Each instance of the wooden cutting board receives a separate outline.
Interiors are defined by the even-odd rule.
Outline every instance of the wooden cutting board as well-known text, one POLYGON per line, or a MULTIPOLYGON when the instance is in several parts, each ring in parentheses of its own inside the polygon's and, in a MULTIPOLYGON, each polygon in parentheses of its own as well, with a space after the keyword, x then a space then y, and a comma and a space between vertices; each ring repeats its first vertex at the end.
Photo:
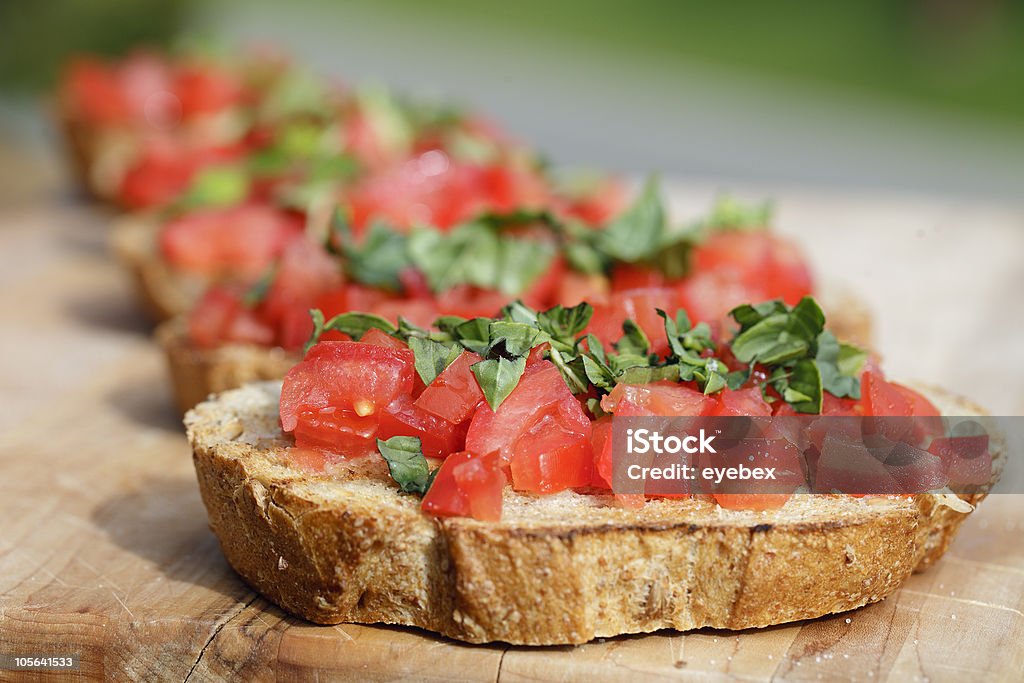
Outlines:
POLYGON ((706 630, 685 634, 668 632, 603 640, 578 647, 467 646, 408 628, 312 625, 287 616, 251 591, 227 566, 208 527, 195 483, 189 450, 170 402, 161 359, 133 303, 125 281, 105 249, 105 214, 72 201, 53 198, 0 214, 0 615, 0 655, 81 655, 81 676, 141 680, 219 679, 344 680, 722 680, 1020 680, 1024 665, 1024 496, 997 496, 970 518, 948 556, 929 572, 914 576, 900 592, 878 605, 824 619, 744 633, 706 630))

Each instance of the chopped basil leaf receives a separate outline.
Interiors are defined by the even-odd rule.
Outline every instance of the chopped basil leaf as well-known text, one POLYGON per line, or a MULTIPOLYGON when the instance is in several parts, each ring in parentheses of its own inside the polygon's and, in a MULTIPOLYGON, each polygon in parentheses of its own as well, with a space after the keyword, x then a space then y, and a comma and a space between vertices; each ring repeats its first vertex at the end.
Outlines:
POLYGON ((496 411, 501 404, 511 393, 517 385, 525 370, 526 364, 526 356, 521 356, 511 360, 503 356, 499 356, 478 362, 471 366, 471 370, 476 377, 486 400, 491 409, 496 411))
POLYGON ((262 276, 245 292, 242 301, 243 305, 248 308, 254 308, 259 305, 265 300, 276 277, 277 269, 275 265, 266 270, 262 276))
POLYGON ((656 181, 650 178, 633 204, 613 220, 602 230, 596 233, 595 242, 602 253, 613 259, 629 262, 637 262, 654 254, 662 244, 666 228, 665 213, 660 197, 656 181))
POLYGON ((646 335, 643 331, 635 322, 630 319, 626 319, 622 325, 624 335, 615 345, 616 350, 621 354, 629 354, 642 356, 647 354, 650 347, 650 343, 646 335))
POLYGON ((427 338, 412 336, 407 339, 410 349, 414 352, 415 368, 425 385, 428 385, 462 353, 462 348, 459 344, 439 342, 427 338))
POLYGON ((314 324, 314 330, 303 351, 307 353, 315 345, 323 333, 330 330, 338 331, 358 341, 366 332, 373 328, 379 329, 389 334, 394 334, 397 330, 396 326, 386 319, 376 315, 356 312, 350 312, 337 315, 325 323, 323 313, 318 309, 312 309, 310 313, 314 324))
POLYGON ((396 436, 386 440, 377 439, 377 446, 379 451, 387 463, 390 475, 399 486, 402 492, 423 495, 427 492, 432 482, 434 473, 430 470, 429 465, 421 449, 421 443, 419 437, 396 436))
POLYGON ((221 207, 230 206, 240 203, 248 196, 250 189, 249 177, 243 168, 236 166, 213 166, 202 170, 193 178, 188 188, 179 201, 182 206, 193 209, 199 207, 221 207))
POLYGON ((406 252, 407 236, 378 223, 371 224, 360 243, 356 243, 352 238, 350 229, 338 213, 332 230, 335 244, 344 256, 346 272, 349 278, 366 285, 397 291, 401 288, 400 273, 411 265, 406 252))

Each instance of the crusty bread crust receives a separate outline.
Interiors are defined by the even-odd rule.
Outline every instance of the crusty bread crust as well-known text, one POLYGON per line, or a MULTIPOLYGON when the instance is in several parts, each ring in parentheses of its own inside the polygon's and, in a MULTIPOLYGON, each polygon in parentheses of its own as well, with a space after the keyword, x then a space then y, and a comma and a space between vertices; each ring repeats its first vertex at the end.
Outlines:
POLYGON ((300 360, 299 356, 277 347, 266 347, 244 344, 228 344, 212 349, 198 348, 188 337, 184 319, 177 318, 160 324, 155 333, 155 338, 165 353, 176 407, 182 414, 211 395, 241 386, 249 382, 283 378, 287 371, 300 360))
MULTIPOLYGON (((252 586, 285 609, 317 623, 384 623, 417 626, 465 641, 543 645, 581 643, 599 637, 672 629, 761 627, 843 611, 881 600, 895 591, 916 567, 923 567, 940 557, 965 515, 936 504, 931 496, 862 498, 797 495, 778 512, 728 511, 702 499, 648 501, 639 511, 616 507, 610 497, 564 493, 537 497, 506 491, 502 521, 493 523, 457 518, 439 520, 420 514, 417 497, 400 494, 379 457, 332 464, 325 473, 301 469, 284 454, 291 441, 280 429, 277 416, 279 383, 262 383, 229 392, 190 411, 185 420, 202 495, 214 531, 229 562, 252 586)), ((967 405, 946 399, 947 410, 963 413, 967 405)))

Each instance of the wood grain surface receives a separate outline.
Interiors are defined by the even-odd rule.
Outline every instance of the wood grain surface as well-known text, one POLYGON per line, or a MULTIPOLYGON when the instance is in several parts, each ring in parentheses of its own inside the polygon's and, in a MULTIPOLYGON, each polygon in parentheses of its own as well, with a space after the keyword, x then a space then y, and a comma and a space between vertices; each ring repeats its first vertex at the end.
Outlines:
MULTIPOLYGON (((227 566, 206 524, 187 445, 170 400, 161 359, 105 244, 108 214, 58 194, 0 214, 0 655, 81 655, 81 676, 119 680, 408 680, 553 681, 720 680, 1017 681, 1024 668, 1024 496, 994 496, 969 520, 948 556, 929 572, 914 576, 900 592, 878 605, 825 619, 749 632, 706 631, 613 638, 578 647, 542 648, 461 645, 414 629, 358 626, 316 626, 291 618, 252 592, 227 566)), ((856 215, 880 238, 897 219, 915 226, 950 217, 929 204, 860 198, 798 199, 782 207, 795 226, 825 224, 831 217, 856 215)), ((992 396, 1002 412, 1021 409, 1019 361, 984 357, 970 387, 952 386, 984 403, 992 396), (1008 375, 993 372, 998 363, 1014 370, 1008 375)), ((894 348, 889 357, 911 357, 917 338, 890 328, 882 333, 894 348)), ((993 234, 1010 235, 1020 216, 983 208, 993 234)), ((882 293, 881 322, 902 320, 876 280, 867 295, 882 293)), ((820 235, 807 234, 814 254, 829 248, 820 235)), ((946 350, 925 353, 927 362, 941 363, 946 350)), ((1014 272, 999 264, 988 269, 997 276, 1014 272)), ((931 314, 944 309, 948 301, 936 301, 931 314)), ((875 280, 888 270, 875 267, 875 280)))

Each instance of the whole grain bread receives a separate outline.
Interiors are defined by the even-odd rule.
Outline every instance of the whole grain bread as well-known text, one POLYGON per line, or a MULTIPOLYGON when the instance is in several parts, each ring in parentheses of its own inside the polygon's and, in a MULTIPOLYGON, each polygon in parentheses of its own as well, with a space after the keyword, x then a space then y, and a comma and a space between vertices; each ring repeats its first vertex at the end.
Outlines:
MULTIPOLYGON (((229 562, 253 587, 286 610, 318 623, 384 623, 417 626, 465 641, 543 645, 581 643, 597 637, 671 629, 762 627, 856 608, 888 597, 914 571, 934 562, 943 553, 965 515, 941 504, 935 496, 897 497, 794 496, 781 510, 765 512, 725 510, 704 499, 651 500, 635 511, 615 506, 611 497, 566 493, 537 497, 506 490, 502 521, 495 523, 460 518, 434 519, 420 513, 416 496, 399 494, 380 457, 333 464, 325 472, 298 466, 284 454, 291 442, 278 424, 279 383, 261 383, 230 391, 191 410, 185 419, 202 496, 213 529, 229 562)), ((976 407, 945 394, 929 393, 949 413, 979 413, 976 407)), ((981 491, 968 499, 976 504, 985 494, 981 491)))

